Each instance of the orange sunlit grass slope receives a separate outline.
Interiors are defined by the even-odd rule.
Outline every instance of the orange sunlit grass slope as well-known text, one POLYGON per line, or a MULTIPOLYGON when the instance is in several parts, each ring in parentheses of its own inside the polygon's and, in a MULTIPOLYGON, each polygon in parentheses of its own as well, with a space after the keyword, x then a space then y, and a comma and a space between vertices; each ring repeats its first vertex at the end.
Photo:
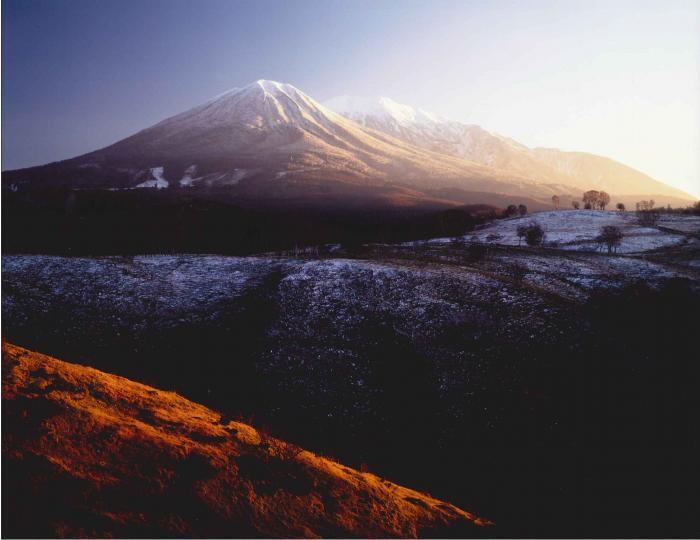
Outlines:
POLYGON ((424 494, 393 484, 372 474, 360 472, 268 436, 243 423, 222 419, 220 414, 170 392, 166 392, 82 366, 71 364, 9 344, 3 344, 3 536, 47 537, 221 537, 246 536, 295 537, 358 537, 481 536, 489 522, 424 494))

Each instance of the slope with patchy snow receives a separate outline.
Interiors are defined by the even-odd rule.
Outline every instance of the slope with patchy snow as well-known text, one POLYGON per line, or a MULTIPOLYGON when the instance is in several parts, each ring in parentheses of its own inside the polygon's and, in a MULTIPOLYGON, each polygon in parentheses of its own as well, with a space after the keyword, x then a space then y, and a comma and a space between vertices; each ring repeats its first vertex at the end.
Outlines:
POLYGON ((602 227, 610 225, 619 227, 624 235, 618 249, 618 253, 640 253, 664 247, 674 246, 688 242, 687 236, 682 230, 700 232, 700 218, 689 216, 681 216, 674 218, 678 232, 672 230, 641 226, 635 214, 624 212, 613 212, 585 210, 539 212, 529 216, 496 221, 475 232, 467 234, 465 238, 469 241, 515 246, 525 244, 517 235, 518 226, 536 223, 542 226, 546 234, 545 245, 554 246, 564 249, 582 251, 597 251, 601 246, 595 241, 602 227))
POLYGON ((162 166, 158 167, 154 167, 150 169, 152 179, 142 182, 135 186, 137 188, 149 188, 164 189, 168 187, 169 183, 164 177, 163 172, 164 168, 162 166))

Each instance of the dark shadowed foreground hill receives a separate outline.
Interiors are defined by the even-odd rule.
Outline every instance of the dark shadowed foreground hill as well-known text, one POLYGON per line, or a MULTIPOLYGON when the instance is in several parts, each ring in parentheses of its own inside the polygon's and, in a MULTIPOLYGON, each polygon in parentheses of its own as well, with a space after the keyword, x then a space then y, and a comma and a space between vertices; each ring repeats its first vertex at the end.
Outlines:
POLYGON ((3 343, 3 537, 322 537, 481 536, 489 522, 424 494, 397 485, 368 473, 363 473, 271 437, 184 398, 90 368, 64 362, 11 345, 3 343))

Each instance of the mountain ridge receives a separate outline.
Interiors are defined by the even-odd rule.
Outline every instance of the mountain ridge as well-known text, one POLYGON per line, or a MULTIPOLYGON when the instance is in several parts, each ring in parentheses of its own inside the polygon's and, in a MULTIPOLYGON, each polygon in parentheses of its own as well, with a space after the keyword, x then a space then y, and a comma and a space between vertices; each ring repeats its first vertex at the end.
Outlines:
MULTIPOLYGON (((411 190, 428 199, 431 191, 456 189, 466 192, 487 192, 507 196, 530 196, 546 203, 554 194, 573 197, 590 188, 606 189, 614 195, 622 193, 610 188, 613 176, 623 173, 625 190, 637 182, 642 193, 653 187, 649 194, 664 193, 674 200, 692 201, 692 197, 621 164, 596 158, 591 165, 578 154, 553 156, 539 149, 530 149, 506 137, 495 136, 480 127, 447 120, 383 97, 377 102, 343 100, 356 109, 369 108, 369 114, 345 111, 345 116, 320 103, 292 85, 262 79, 241 88, 233 88, 197 106, 167 118, 109 146, 67 160, 3 173, 3 186, 14 189, 55 188, 103 189, 176 188, 224 189, 250 198, 287 197, 291 189, 299 197, 321 192, 334 193, 339 200, 347 190, 368 190, 369 197, 379 197, 379 190, 411 190)), ((329 103, 342 111, 338 100, 329 103)))
POLYGON ((357 98, 345 95, 325 101, 325 105, 361 125, 388 133, 422 147, 471 160, 484 165, 502 169, 527 177, 532 177, 553 183, 559 183, 576 190, 603 189, 619 196, 646 193, 661 194, 693 200, 691 195, 657 180, 631 167, 604 156, 578 151, 565 151, 554 148, 531 148, 510 138, 490 132, 479 126, 441 118, 428 112, 398 103, 385 97, 373 98, 357 98))

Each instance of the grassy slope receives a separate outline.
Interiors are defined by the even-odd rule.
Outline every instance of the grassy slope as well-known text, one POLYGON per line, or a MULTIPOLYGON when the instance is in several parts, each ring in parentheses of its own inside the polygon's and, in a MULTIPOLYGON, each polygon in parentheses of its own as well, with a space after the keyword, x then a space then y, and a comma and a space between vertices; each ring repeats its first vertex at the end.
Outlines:
POLYGON ((4 536, 228 537, 235 536, 308 537, 408 537, 431 535, 482 535, 489 522, 424 494, 393 484, 372 474, 359 472, 268 436, 243 423, 222 418, 220 414, 181 397, 90 368, 72 364, 3 343, 3 460, 6 467, 2 490, 15 496, 3 498, 4 536))

